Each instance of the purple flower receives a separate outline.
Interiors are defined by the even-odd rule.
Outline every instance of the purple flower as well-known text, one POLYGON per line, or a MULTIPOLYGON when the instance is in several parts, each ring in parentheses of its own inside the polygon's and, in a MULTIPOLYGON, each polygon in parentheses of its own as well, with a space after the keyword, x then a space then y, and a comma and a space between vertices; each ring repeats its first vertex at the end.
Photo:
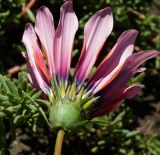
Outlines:
POLYGON ((62 5, 60 12, 60 20, 57 28, 55 31, 52 15, 48 8, 43 6, 38 11, 36 18, 35 27, 33 27, 30 23, 26 25, 22 40, 27 50, 27 54, 26 55, 28 71, 30 80, 34 87, 42 90, 45 94, 57 98, 52 87, 51 82, 54 75, 55 75, 57 80, 62 102, 65 97, 65 103, 76 105, 80 104, 81 110, 85 111, 92 117, 105 115, 107 113, 112 111, 118 107, 123 99, 129 99, 136 95, 139 91, 140 87, 136 85, 128 86, 128 81, 138 72, 142 72, 143 68, 138 67, 145 61, 158 55, 158 52, 153 50, 140 52, 132 54, 134 47, 135 40, 138 34, 136 30, 128 30, 122 33, 114 46, 101 63, 86 84, 85 82, 101 50, 113 27, 113 19, 111 9, 107 7, 95 13, 86 24, 84 28, 84 39, 81 54, 78 62, 75 68, 73 81, 69 81, 69 76, 72 54, 75 34, 78 28, 78 20, 73 10, 72 1, 68 1, 62 5))

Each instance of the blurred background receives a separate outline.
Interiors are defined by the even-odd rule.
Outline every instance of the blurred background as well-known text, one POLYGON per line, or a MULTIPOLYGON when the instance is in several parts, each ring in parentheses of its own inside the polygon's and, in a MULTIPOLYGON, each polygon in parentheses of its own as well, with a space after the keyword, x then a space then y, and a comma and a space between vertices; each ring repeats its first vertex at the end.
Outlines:
MULTIPOLYGON (((131 80, 130 83, 134 83, 141 84, 143 88, 140 95, 132 100, 125 102, 117 112, 108 115, 102 118, 97 118, 97 122, 102 119, 101 123, 95 123, 86 126, 75 134, 70 134, 65 137, 63 152, 64 155, 93 155, 91 154, 100 155, 160 155, 160 57, 149 61, 143 66, 147 67, 147 71, 138 75, 131 80)), ((107 40, 96 64, 96 67, 98 65, 115 43, 119 35, 124 31, 130 29, 136 29, 139 33, 135 47, 135 52, 150 49, 160 50, 160 0, 79 0, 73 0, 74 9, 79 20, 79 29, 76 35, 73 54, 72 67, 74 68, 79 56, 81 50, 83 39, 83 29, 86 22, 93 13, 107 6, 112 8, 114 20, 114 27, 110 36, 107 40)), ((21 42, 25 24, 29 22, 34 24, 36 11, 40 6, 45 5, 50 9, 54 16, 55 26, 57 26, 59 19, 59 12, 61 5, 66 1, 58 0, 0 0, 0 73, 3 74, 8 75, 12 78, 17 78, 17 73, 26 70, 24 57, 23 59, 22 54, 25 49, 21 42)), ((15 139, 12 139, 10 132, 11 128, 8 124, 7 120, 5 120, 6 131, 7 129, 6 135, 8 154, 15 155, 17 154, 22 155, 34 155, 53 154, 55 136, 57 135, 51 133, 43 122, 38 122, 38 127, 35 133, 24 124, 19 125, 16 131, 15 139)))

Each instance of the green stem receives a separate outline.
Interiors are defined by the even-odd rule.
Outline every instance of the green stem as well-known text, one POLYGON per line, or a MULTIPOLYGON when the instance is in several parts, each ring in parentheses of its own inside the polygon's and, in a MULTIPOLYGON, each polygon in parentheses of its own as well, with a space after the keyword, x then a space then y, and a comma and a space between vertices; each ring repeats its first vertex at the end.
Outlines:
POLYGON ((66 132, 62 129, 61 128, 58 132, 55 145, 54 154, 55 155, 61 155, 62 146, 65 133, 66 132))

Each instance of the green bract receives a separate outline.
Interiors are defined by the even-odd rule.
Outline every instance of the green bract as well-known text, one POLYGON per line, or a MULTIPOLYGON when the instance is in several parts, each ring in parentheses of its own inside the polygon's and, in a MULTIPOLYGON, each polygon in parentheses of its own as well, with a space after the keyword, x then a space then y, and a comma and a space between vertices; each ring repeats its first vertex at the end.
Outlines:
POLYGON ((82 119, 80 111, 78 108, 68 101, 66 100, 60 100, 56 102, 57 103, 53 105, 50 110, 49 117, 50 123, 53 130, 59 128, 63 128, 65 130, 71 131, 78 127, 78 125, 82 119))
POLYGON ((87 108, 91 106, 93 102, 95 102, 97 98, 96 98, 92 96, 88 96, 83 87, 80 90, 76 89, 76 82, 74 82, 70 85, 69 83, 66 89, 65 86, 66 85, 62 82, 60 88, 59 86, 55 77, 55 75, 52 80, 52 87, 54 94, 55 95, 48 94, 48 97, 51 104, 51 106, 49 110, 49 117, 50 127, 53 131, 58 129, 61 128, 67 131, 73 131, 84 121, 88 119, 86 113, 87 115, 87 108))

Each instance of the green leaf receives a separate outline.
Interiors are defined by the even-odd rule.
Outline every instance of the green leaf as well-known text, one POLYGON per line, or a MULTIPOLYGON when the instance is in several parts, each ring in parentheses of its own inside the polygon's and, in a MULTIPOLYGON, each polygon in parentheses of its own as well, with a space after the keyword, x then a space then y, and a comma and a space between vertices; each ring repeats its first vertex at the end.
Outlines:
POLYGON ((18 95, 18 91, 17 88, 13 82, 11 82, 11 80, 7 78, 5 78, 6 83, 11 93, 12 93, 16 95, 18 95))
POLYGON ((57 100, 61 99, 60 89, 59 88, 56 77, 57 76, 53 75, 52 82, 51 81, 54 92, 54 94, 56 98, 57 99, 59 99, 57 100))
MULTIPOLYGON (((7 101, 9 99, 8 96, 0 94, 0 101, 7 101)), ((0 104, 1 104, 1 103, 0 102, 0 104)))
POLYGON ((35 21, 35 17, 32 11, 33 10, 28 9, 27 8, 26 13, 30 20, 34 23, 35 21))
POLYGON ((130 138, 135 136, 140 133, 138 132, 140 131, 132 131, 126 134, 127 139, 128 138, 130 138))
POLYGON ((33 100, 37 99, 42 96, 43 92, 41 91, 40 91, 36 93, 31 97, 33 100))
POLYGON ((13 122, 15 126, 16 124, 16 126, 22 122, 23 121, 23 117, 21 115, 17 115, 14 119, 13 122))
POLYGON ((0 118, 2 118, 6 116, 7 115, 3 112, 0 112, 0 118))
POLYGON ((40 99, 36 99, 37 102, 41 104, 46 105, 49 109, 51 107, 51 103, 49 101, 40 99))
POLYGON ((11 92, 7 84, 6 83, 5 79, 1 74, 0 77, 0 82, 2 83, 3 87, 7 93, 11 93, 11 92))
POLYGON ((27 84, 26 73, 22 72, 21 71, 18 75, 18 84, 21 89, 25 91, 27 90, 27 84))
POLYGON ((138 75, 134 78, 133 78, 132 82, 135 83, 139 83, 144 79, 145 75, 145 73, 142 73, 138 75))
POLYGON ((7 111, 12 113, 16 111, 18 111, 21 106, 19 103, 18 105, 12 106, 9 107, 5 109, 7 111))
POLYGON ((124 111, 119 114, 118 115, 114 120, 112 123, 112 125, 116 124, 121 121, 123 116, 125 115, 125 111, 124 111))

